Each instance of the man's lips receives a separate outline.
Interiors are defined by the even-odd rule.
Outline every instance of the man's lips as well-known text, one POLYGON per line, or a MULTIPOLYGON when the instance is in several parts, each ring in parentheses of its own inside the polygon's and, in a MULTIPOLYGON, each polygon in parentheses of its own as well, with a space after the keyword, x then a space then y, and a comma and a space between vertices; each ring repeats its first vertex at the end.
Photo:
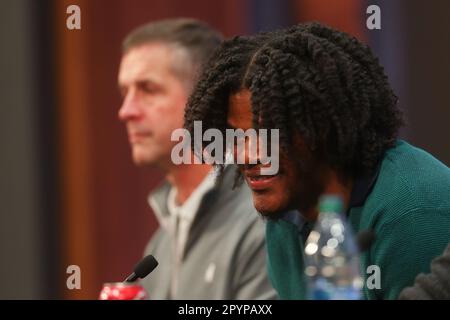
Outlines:
POLYGON ((260 170, 259 168, 255 170, 244 170, 244 175, 249 186, 252 190, 263 190, 271 187, 276 180, 279 179, 279 173, 275 175, 262 175, 260 174, 260 170))
POLYGON ((128 134, 129 142, 133 144, 134 143, 138 143, 142 141, 143 139, 147 138, 152 135, 151 134, 150 132, 133 132, 128 134))

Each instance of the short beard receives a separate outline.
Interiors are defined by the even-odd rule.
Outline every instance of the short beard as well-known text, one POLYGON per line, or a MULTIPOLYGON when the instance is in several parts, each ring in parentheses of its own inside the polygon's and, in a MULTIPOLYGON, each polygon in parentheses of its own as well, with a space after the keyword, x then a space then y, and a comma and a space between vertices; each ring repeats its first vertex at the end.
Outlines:
POLYGON ((296 155, 294 158, 297 174, 301 182, 299 189, 294 191, 293 196, 296 198, 293 204, 298 211, 306 218, 312 218, 310 217, 306 217, 305 214, 315 210, 317 206, 319 197, 324 193, 326 187, 327 175, 326 165, 324 163, 321 157, 311 152, 302 152, 302 154, 296 155))
POLYGON ((290 190, 291 201, 284 210, 272 213, 269 215, 261 215, 269 220, 277 220, 283 217, 286 212, 294 210, 299 211, 303 218, 307 220, 314 220, 315 218, 307 215, 307 213, 314 212, 317 206, 319 197, 324 193, 326 187, 327 175, 326 166, 320 156, 314 154, 308 150, 297 149, 290 154, 290 158, 293 159, 293 164, 295 168, 293 173, 301 184, 297 186, 297 190, 290 190))
MULTIPOLYGON (((270 214, 262 213, 258 211, 258 214, 265 220, 277 220, 282 218, 287 211, 297 210, 301 214, 309 212, 317 207, 318 199, 324 193, 327 178, 325 169, 326 167, 321 157, 313 153, 303 145, 290 152, 288 157, 285 152, 282 156, 286 159, 294 159, 293 164, 295 168, 295 175, 301 183, 298 190, 290 190, 292 199, 285 209, 275 212, 270 212, 270 214)), ((240 166, 236 166, 233 187, 233 189, 241 186, 245 181, 240 166)), ((305 219, 309 218, 304 216, 305 219)), ((282 164, 284 161, 280 161, 282 164)))

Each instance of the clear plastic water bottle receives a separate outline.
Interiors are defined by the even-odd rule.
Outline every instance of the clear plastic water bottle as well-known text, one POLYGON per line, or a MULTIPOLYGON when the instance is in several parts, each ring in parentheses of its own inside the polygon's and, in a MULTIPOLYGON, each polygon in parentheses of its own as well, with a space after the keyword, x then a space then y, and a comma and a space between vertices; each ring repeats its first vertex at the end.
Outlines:
POLYGON ((319 216, 314 228, 310 233, 305 244, 305 272, 307 287, 307 298, 313 300, 358 300, 362 298, 362 279, 360 271, 360 264, 358 251, 354 236, 350 226, 343 215, 343 204, 340 197, 333 195, 324 195, 319 200, 319 216))

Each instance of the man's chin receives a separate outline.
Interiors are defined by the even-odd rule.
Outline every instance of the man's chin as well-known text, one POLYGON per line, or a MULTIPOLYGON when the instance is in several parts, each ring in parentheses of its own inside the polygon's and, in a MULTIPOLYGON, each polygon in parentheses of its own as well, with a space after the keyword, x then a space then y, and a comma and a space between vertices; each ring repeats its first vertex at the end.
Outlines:
POLYGON ((142 159, 138 159, 134 158, 133 161, 134 164, 138 167, 142 167, 152 164, 150 163, 149 162, 142 159))
POLYGON ((269 201, 271 200, 266 197, 264 200, 264 196, 253 195, 253 203, 255 208, 264 218, 273 219, 277 219, 281 214, 287 210, 287 207, 281 204, 274 201, 269 201))
POLYGON ((132 156, 134 164, 141 167, 142 166, 153 165, 155 161, 154 159, 139 152, 133 152, 132 156))

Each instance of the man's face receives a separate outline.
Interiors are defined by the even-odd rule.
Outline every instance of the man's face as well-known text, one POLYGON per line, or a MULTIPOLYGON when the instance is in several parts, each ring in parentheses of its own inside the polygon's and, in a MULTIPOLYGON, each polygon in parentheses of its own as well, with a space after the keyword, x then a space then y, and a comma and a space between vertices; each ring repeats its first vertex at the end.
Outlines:
POLYGON ((173 50, 168 45, 161 43, 149 43, 130 49, 122 58, 118 78, 119 87, 123 98, 123 102, 118 114, 120 118, 126 125, 134 162, 139 165, 153 164, 166 168, 172 164, 170 156, 172 148, 177 142, 171 142, 172 130, 183 127, 183 120, 184 110, 188 95, 186 86, 173 72, 173 65, 180 62, 173 58, 173 50))
MULTIPOLYGON (((311 153, 302 142, 301 137, 295 137, 293 146, 289 152, 284 152, 280 150, 279 170, 277 174, 272 176, 259 175, 262 164, 251 165, 253 164, 240 165, 239 168, 252 192, 254 205, 257 210, 262 214, 270 218, 276 218, 277 214, 294 209, 299 210, 306 218, 312 220, 316 217, 309 217, 308 213, 316 204, 319 195, 323 192, 325 183, 325 178, 322 174, 323 168, 319 161, 315 160, 311 153)), ((251 94, 248 90, 242 90, 229 97, 228 125, 232 128, 246 130, 252 127, 251 94)), ((246 163, 249 163, 247 156, 246 163)))

